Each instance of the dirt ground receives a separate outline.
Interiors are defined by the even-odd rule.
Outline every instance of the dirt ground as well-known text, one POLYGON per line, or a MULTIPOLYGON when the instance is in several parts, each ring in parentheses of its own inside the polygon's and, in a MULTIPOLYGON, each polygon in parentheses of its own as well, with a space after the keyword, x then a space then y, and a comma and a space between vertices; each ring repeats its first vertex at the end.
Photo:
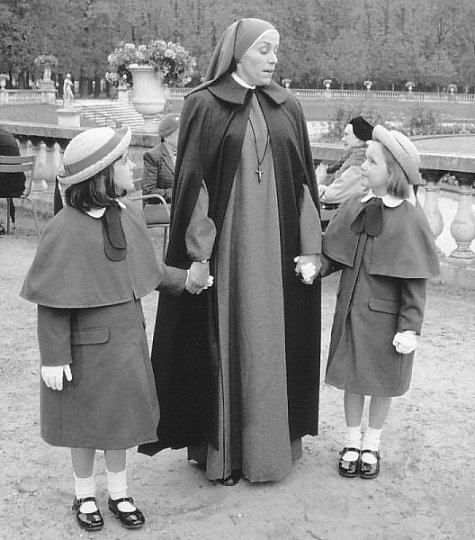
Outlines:
MULTIPOLYGON (((475 463, 472 452, 475 447, 475 364, 474 360, 475 316, 475 292, 458 291, 434 284, 430 285, 425 327, 416 357, 412 388, 405 396, 395 399, 382 440, 382 473, 375 481, 339 478, 336 467, 343 434, 342 392, 325 385, 321 386, 320 435, 304 439, 304 456, 284 482, 255 485, 242 481, 234 488, 208 482, 201 471, 187 460, 185 451, 165 451, 152 458, 129 451, 129 490, 146 516, 147 522, 143 530, 126 532, 106 508, 107 493, 103 456, 97 461, 98 500, 106 520, 103 531, 89 535, 79 529, 70 506, 73 496, 68 450, 48 446, 39 436, 38 390, 39 375, 35 307, 19 298, 18 293, 36 248, 36 239, 30 228, 18 228, 13 235, 0 237, 0 434, 0 539, 58 540, 74 538, 193 540, 448 540, 471 540, 475 538, 475 463)), ((322 374, 325 366, 337 279, 334 275, 323 282, 323 327, 322 374)), ((157 296, 153 293, 143 301, 151 339, 157 296)), ((157 250, 160 254, 159 238, 155 238, 157 250)))

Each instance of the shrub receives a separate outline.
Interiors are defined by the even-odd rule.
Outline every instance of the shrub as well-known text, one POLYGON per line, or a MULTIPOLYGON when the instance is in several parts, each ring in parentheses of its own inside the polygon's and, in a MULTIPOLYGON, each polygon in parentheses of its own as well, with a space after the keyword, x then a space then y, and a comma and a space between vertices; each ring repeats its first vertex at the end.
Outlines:
POLYGON ((408 136, 421 135, 428 135, 437 133, 441 133, 441 125, 439 117, 434 110, 418 105, 410 109, 403 125, 405 131, 408 136))

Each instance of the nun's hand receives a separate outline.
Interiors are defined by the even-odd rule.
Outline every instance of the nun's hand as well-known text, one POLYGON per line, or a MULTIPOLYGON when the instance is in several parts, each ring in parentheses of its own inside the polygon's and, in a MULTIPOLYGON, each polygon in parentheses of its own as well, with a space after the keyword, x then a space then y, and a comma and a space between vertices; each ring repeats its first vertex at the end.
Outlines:
POLYGON ((41 376, 46 386, 54 390, 61 391, 63 388, 63 377, 66 377, 67 381, 72 381, 72 375, 70 365, 66 364, 61 366, 41 366, 41 376))
POLYGON ((188 277, 185 285, 185 289, 191 294, 200 294, 208 285, 210 276, 209 269, 209 261, 204 262, 193 262, 189 268, 188 277))

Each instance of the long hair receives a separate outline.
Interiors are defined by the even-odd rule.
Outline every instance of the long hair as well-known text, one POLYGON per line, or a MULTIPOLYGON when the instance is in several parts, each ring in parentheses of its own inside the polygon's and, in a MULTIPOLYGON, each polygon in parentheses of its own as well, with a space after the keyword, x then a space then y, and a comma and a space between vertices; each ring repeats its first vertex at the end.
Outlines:
POLYGON ((389 150, 385 146, 380 143, 389 174, 389 179, 387 189, 389 194, 402 199, 409 197, 409 183, 406 175, 400 164, 396 160, 389 150))
POLYGON ((66 203, 70 206, 80 211, 85 212, 89 211, 94 208, 101 208, 108 207, 112 199, 117 197, 114 181, 113 163, 107 167, 89 179, 80 183, 71 185, 67 188, 65 193, 66 203))

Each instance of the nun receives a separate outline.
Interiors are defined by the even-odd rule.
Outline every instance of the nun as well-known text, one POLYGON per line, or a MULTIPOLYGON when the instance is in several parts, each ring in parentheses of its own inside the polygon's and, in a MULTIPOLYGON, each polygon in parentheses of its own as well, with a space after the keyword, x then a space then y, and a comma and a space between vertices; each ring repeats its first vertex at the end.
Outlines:
POLYGON ((172 214, 167 264, 189 269, 189 288, 179 299, 165 293, 160 295, 152 353, 152 361, 161 413, 156 442, 139 446, 141 452, 152 455, 165 448, 188 448, 188 457, 205 469, 207 479, 234 486, 242 477, 251 482, 279 481, 286 476, 302 453, 301 437, 317 434, 320 357, 320 285, 317 276, 320 268, 321 240, 318 193, 306 122, 300 105, 293 95, 273 80, 280 37, 273 24, 249 17, 235 22, 225 30, 212 57, 203 83, 186 97, 181 117, 172 203, 172 214), (207 288, 209 276, 214 276, 214 286, 207 288))

